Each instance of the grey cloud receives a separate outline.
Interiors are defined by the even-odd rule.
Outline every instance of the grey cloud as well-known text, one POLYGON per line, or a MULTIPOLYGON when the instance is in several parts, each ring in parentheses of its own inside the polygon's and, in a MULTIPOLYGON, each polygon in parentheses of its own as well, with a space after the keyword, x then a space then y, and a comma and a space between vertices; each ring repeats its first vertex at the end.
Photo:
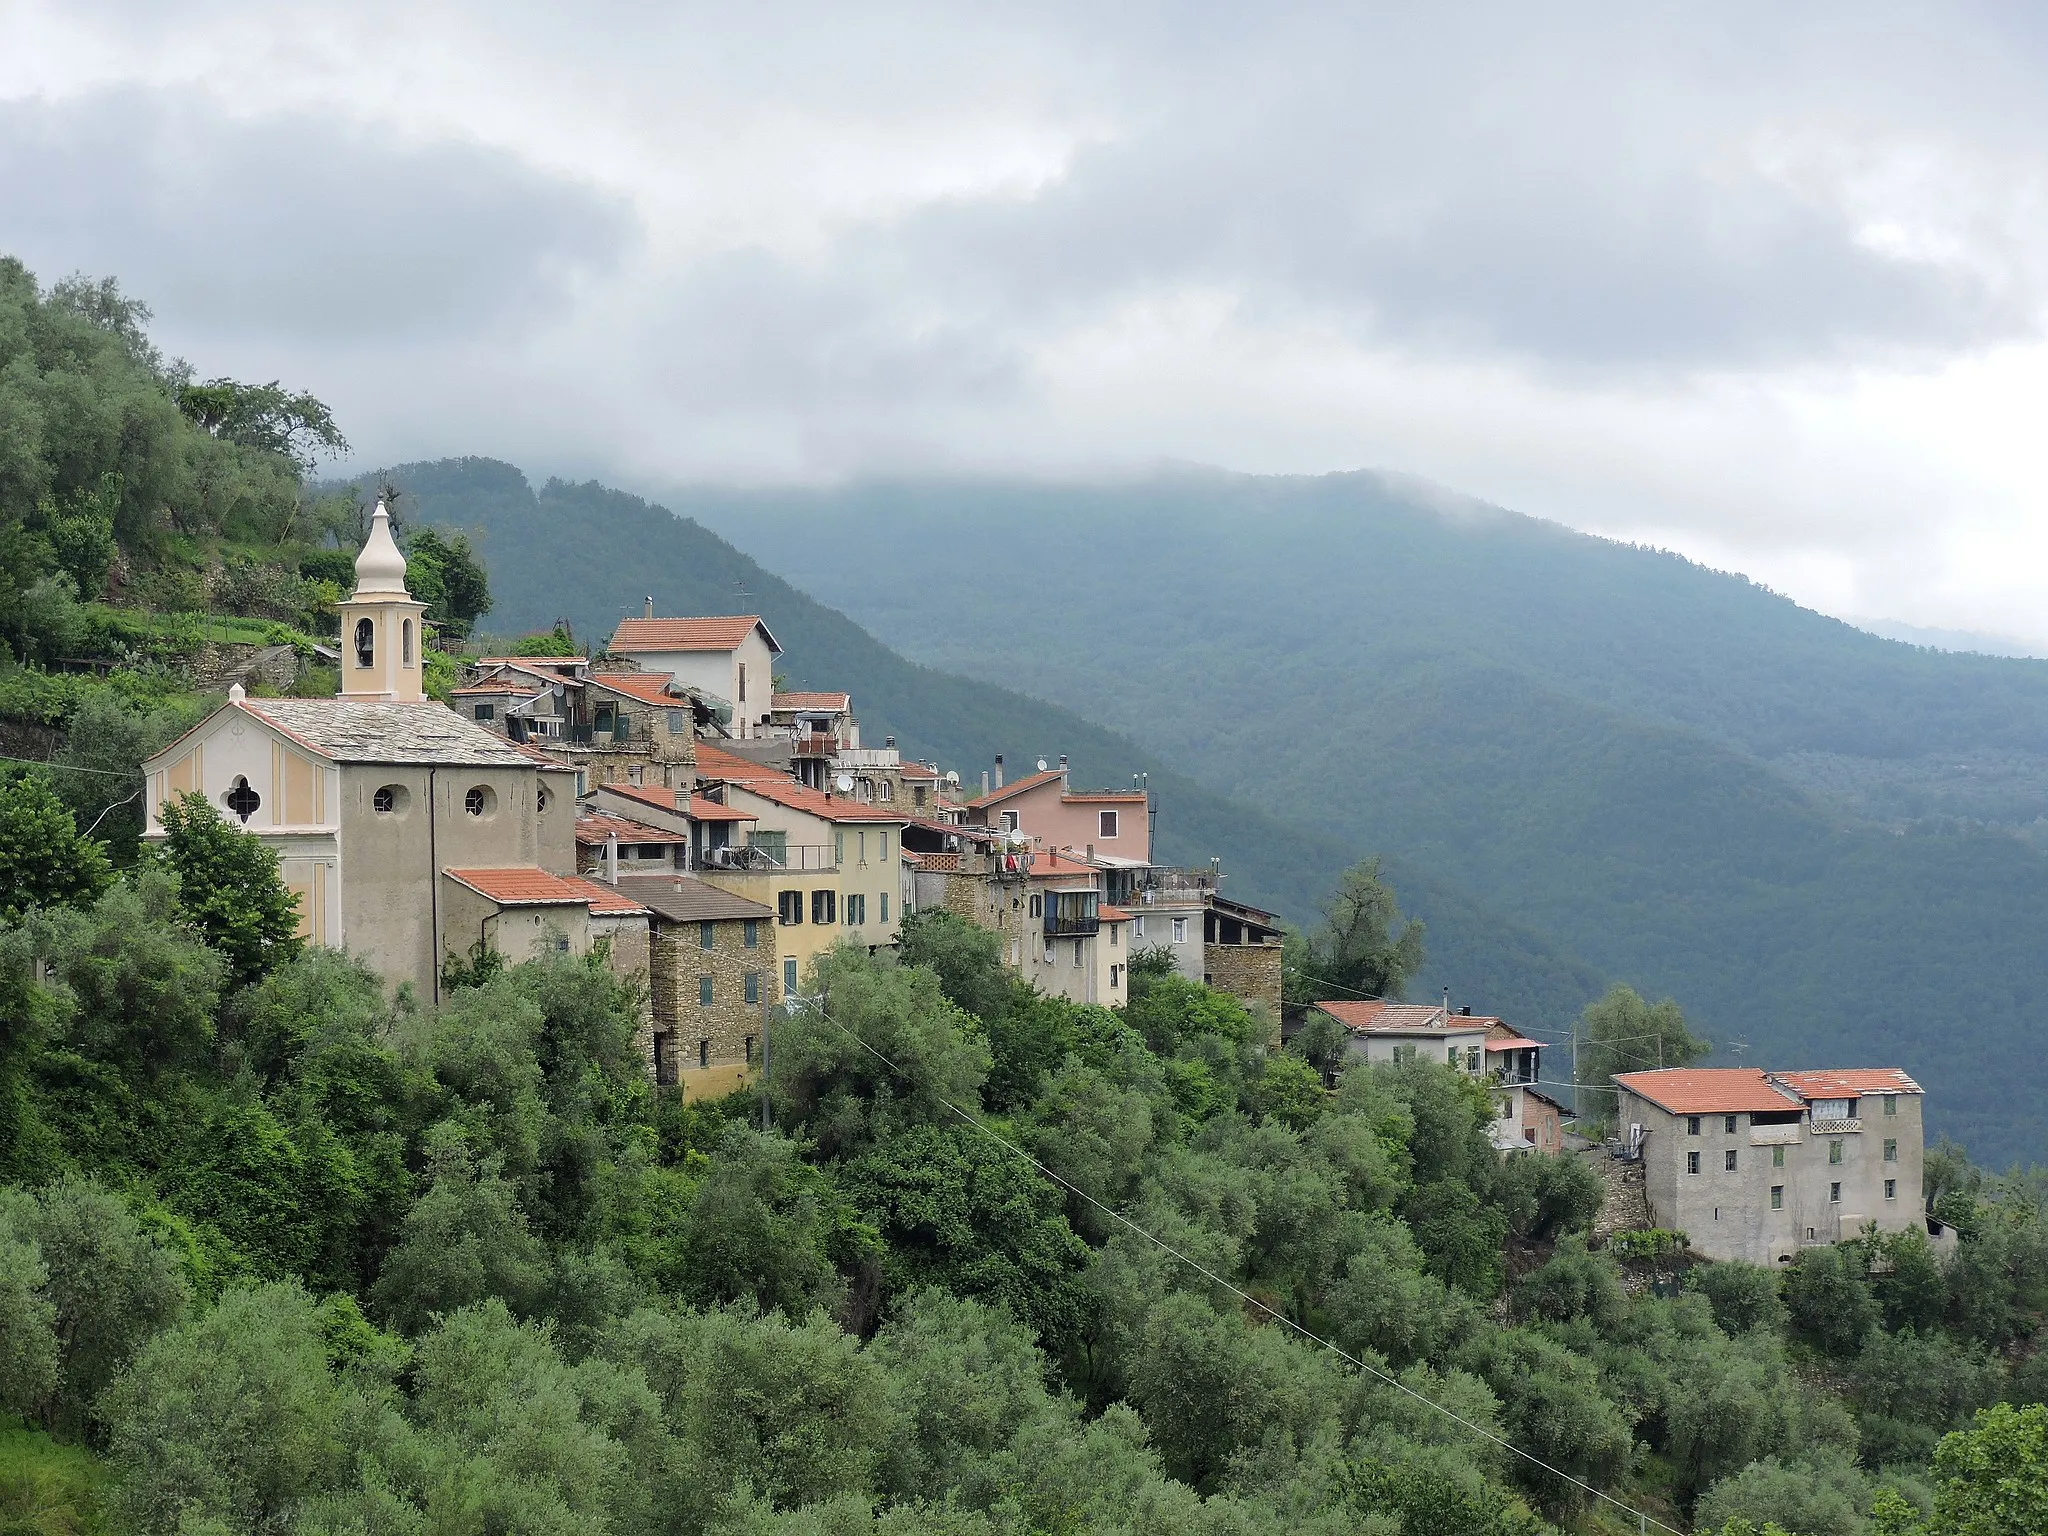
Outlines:
POLYGON ((563 304, 575 275, 612 266, 635 232, 629 209, 586 185, 545 174, 501 151, 458 141, 406 146, 312 114, 236 119, 190 99, 125 88, 54 103, 37 99, 0 102, 0 248, 24 257, 47 281, 75 269, 115 274, 181 334, 248 335, 339 342, 448 335, 500 323, 525 324, 563 304))

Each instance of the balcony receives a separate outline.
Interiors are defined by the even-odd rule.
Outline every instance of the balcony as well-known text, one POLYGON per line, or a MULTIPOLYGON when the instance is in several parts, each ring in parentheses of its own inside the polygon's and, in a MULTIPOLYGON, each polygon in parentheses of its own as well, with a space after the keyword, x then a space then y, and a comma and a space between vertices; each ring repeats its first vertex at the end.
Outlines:
POLYGON ((1094 937, 1100 931, 1099 894, 1091 889, 1080 891, 1058 891, 1045 893, 1044 934, 1049 939, 1094 937))
POLYGON ((1853 1133, 1860 1133, 1863 1128, 1861 1120, 1853 1118, 1825 1119, 1814 1118, 1811 1122, 1811 1130, 1818 1135, 1853 1133))
POLYGON ((761 872, 794 871, 830 871, 838 868, 833 849, 825 845, 776 845, 750 844, 705 850, 704 868, 761 872))
POLYGON ((1798 1124, 1751 1126, 1748 1143, 1752 1146, 1770 1146, 1799 1145, 1803 1139, 1802 1128, 1798 1124))

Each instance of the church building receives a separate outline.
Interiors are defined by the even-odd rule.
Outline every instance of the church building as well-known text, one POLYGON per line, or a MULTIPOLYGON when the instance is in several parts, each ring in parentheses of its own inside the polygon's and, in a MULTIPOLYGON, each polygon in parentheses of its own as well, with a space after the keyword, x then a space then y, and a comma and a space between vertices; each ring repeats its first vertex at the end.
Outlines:
POLYGON ((342 689, 330 698, 249 698, 236 686, 223 708, 145 763, 149 838, 163 837, 160 809, 172 796, 195 791, 278 853, 285 882, 298 897, 302 934, 316 944, 347 947, 393 983, 410 982, 419 998, 438 1000, 443 961, 471 955, 479 943, 517 962, 542 943, 584 950, 598 933, 611 938, 615 966, 646 965, 646 914, 612 889, 576 877, 575 770, 480 727, 425 695, 423 607, 405 587, 405 564, 380 503, 356 565, 357 588, 341 609, 342 689))

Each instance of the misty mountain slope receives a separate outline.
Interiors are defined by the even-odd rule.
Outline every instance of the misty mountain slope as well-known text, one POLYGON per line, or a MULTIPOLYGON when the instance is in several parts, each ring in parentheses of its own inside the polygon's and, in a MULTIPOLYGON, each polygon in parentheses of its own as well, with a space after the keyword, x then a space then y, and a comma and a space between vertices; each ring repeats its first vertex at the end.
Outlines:
MULTIPOLYGON (((567 618, 586 645, 601 645, 616 621, 653 595, 659 613, 760 612, 787 650, 778 665, 791 685, 850 689, 869 740, 893 733, 905 751, 957 769, 970 781, 1001 751, 1018 771, 1038 754, 1069 753, 1077 783, 1128 784, 1131 773, 1146 772, 1159 808, 1159 857, 1194 864, 1222 855, 1230 893, 1306 922, 1340 870, 1368 849, 1336 839, 1319 820, 1304 831, 1201 785, 1117 733, 1036 699, 907 662, 843 615, 807 596, 717 536, 642 500, 597 486, 549 482, 537 495, 517 468, 496 461, 467 459, 404 466, 388 472, 414 502, 413 516, 473 530, 490 568, 495 604, 485 627, 515 633, 567 618)), ((1428 868, 1390 862, 1404 907, 1427 923, 1431 965, 1413 991, 1424 996, 1443 986, 1537 1027, 1567 1022, 1602 985, 1600 973, 1530 928, 1508 920, 1428 868)))
POLYGON ((1710 1037, 1751 1042, 1750 1061, 1886 1060, 1906 1065, 1931 1086, 1933 1120, 1993 1159, 2024 1152, 2048 1073, 2030 1041, 2048 982, 2048 860, 2002 832, 1935 819, 1963 804, 1991 823, 2028 820, 2048 804, 2048 666, 1919 650, 1863 634, 1731 576, 1497 511, 1431 502, 1365 475, 1302 481, 1177 474, 1115 486, 978 485, 858 486, 835 492, 689 493, 678 501, 919 658, 1003 681, 1122 725, 1141 744, 1225 793, 1421 867, 1606 973, 1679 997, 1710 1037), (1900 784, 1909 782, 1927 817, 1899 820, 1900 784))

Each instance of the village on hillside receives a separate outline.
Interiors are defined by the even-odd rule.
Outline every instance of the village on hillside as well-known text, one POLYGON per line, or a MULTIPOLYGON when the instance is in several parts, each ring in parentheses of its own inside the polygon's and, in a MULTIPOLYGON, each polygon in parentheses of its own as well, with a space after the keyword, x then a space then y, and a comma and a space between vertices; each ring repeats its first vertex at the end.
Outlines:
MULTIPOLYGON (((1220 862, 1192 869, 1154 862, 1155 807, 1145 785, 1093 788, 1072 783, 1066 757, 1012 774, 1000 755, 969 784, 958 771, 865 742, 848 692, 777 690, 775 635, 759 615, 640 616, 620 622, 603 656, 487 656, 468 662, 449 708, 425 692, 427 621, 380 503, 341 610, 340 691, 334 698, 251 698, 237 685, 223 708, 145 763, 153 838, 166 800, 196 791, 275 850, 308 942, 351 949, 392 984, 438 1002, 451 969, 520 962, 545 949, 600 953, 620 976, 644 978, 643 1054, 653 1083, 692 1099, 728 1093, 766 1067, 775 1012, 801 1000, 811 962, 837 944, 892 947, 908 915, 938 908, 996 934, 1007 965, 1037 989, 1079 1003, 1122 1007, 1139 957, 1241 999, 1278 1048, 1302 1020, 1283 1004, 1283 932, 1277 916, 1225 896, 1220 862)), ((1898 1069, 1792 1072, 1686 1067, 1617 1076, 1611 1203, 1648 1226, 1683 1231, 1701 1256, 1785 1265, 1804 1247, 1926 1225, 1938 1244, 1955 1240, 1924 1209, 1921 1089, 1898 1069)), ((1342 1035, 1344 1061, 1436 1060, 1486 1085, 1498 1106, 1490 1140, 1501 1155, 1557 1156, 1568 1150, 1572 1080, 1544 1074, 1543 1045, 1500 1017, 1379 999, 1339 998, 1307 1006, 1342 1035)))

